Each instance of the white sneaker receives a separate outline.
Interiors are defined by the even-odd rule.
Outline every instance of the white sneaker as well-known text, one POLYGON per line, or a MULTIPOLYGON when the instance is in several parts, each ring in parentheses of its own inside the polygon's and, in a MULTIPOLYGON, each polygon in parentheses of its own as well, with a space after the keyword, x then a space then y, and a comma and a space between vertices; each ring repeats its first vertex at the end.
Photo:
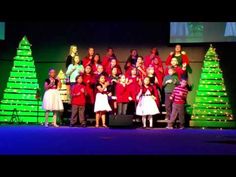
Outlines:
POLYGON ((166 126, 168 127, 165 128, 169 129, 173 129, 173 127, 166 126))

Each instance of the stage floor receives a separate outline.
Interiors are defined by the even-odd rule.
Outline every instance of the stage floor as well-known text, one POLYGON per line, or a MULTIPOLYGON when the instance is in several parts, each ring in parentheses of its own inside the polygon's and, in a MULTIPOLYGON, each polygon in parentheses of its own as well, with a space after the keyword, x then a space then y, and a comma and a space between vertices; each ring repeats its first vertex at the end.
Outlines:
POLYGON ((58 128, 30 125, 0 125, 0 155, 236 155, 236 130, 191 129, 190 128, 182 130, 177 129, 171 130, 162 128, 146 129, 120 129, 98 128, 91 127, 85 128, 76 128, 62 127, 58 128))

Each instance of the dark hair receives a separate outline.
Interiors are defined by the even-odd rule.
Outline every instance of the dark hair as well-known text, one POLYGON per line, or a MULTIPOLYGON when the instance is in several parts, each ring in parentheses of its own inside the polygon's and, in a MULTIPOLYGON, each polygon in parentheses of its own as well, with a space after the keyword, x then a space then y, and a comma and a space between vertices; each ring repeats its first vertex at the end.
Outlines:
POLYGON ((81 77, 83 78, 83 76, 84 75, 80 74, 76 76, 75 80, 77 83, 78 78, 81 77))
POLYGON ((100 64, 102 63, 101 60, 100 54, 98 53, 96 53, 93 57, 91 63, 92 64, 94 64, 94 59, 96 55, 100 58, 99 59, 97 63, 100 64))
POLYGON ((174 71, 176 71, 175 67, 171 66, 168 66, 168 70, 171 69, 174 71))
MULTIPOLYGON (((91 69, 90 73, 88 74, 94 74, 91 72, 93 72, 91 64, 87 65, 84 67, 84 71, 85 69, 85 68, 89 66, 91 69)), ((84 73, 86 73, 85 70, 84 73)))
POLYGON ((74 65, 75 63, 74 59, 75 57, 79 57, 79 61, 80 60, 78 64, 81 65, 82 64, 82 60, 80 59, 79 55, 75 55, 72 60, 72 64, 74 65))
POLYGON ((98 84, 99 82, 99 81, 102 76, 106 78, 107 77, 103 74, 100 74, 97 79, 98 84))
POLYGON ((112 47, 108 47, 107 49, 107 53, 110 49, 113 50, 113 48, 112 47))
POLYGON ((156 51, 155 55, 159 56, 159 52, 157 47, 153 47, 152 46, 151 51, 155 48, 156 50, 156 51))
POLYGON ((53 68, 49 68, 48 72, 52 71, 50 70, 56 70, 53 68))
POLYGON ((142 58, 140 59, 144 60, 143 56, 139 56, 136 58, 142 58))

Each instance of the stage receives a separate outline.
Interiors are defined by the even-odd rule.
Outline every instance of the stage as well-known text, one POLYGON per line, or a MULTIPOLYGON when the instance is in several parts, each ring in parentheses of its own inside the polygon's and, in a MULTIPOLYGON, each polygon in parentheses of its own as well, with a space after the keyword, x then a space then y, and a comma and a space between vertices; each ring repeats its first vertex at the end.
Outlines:
POLYGON ((0 155, 236 155, 236 130, 194 129, 189 128, 182 130, 177 129, 171 130, 162 128, 146 129, 139 128, 137 129, 120 129, 98 128, 91 127, 81 128, 60 127, 60 128, 47 127, 36 125, 1 125, 0 130, 0 155))

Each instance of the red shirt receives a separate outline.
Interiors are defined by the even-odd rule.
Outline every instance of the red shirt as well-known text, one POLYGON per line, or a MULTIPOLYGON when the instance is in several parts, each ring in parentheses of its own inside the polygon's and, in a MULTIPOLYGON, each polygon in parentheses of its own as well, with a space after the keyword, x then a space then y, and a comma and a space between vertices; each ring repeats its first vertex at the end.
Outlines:
POLYGON ((102 64, 105 69, 109 63, 109 58, 111 57, 107 56, 104 56, 102 60, 102 64))
POLYGON ((124 85, 118 82, 116 85, 116 89, 117 103, 128 103, 129 101, 128 96, 129 98, 129 92, 128 87, 127 85, 123 86, 124 85))
POLYGON ((145 94, 148 89, 149 91, 151 94, 151 95, 156 97, 156 100, 155 101, 158 107, 160 106, 160 99, 157 91, 153 86, 149 85, 147 88, 144 86, 142 86, 141 91, 142 89, 142 94, 145 94))
POLYGON ((92 59, 91 59, 87 56, 83 58, 82 63, 84 67, 85 67, 90 64, 91 64, 92 59))
POLYGON ((139 80, 140 78, 136 76, 136 77, 129 76, 128 78, 130 82, 131 79, 132 81, 128 86, 129 95, 131 96, 133 101, 136 101, 136 97, 140 89, 139 80))
MULTIPOLYGON (((186 53, 182 54, 184 53, 181 53, 182 63, 186 63, 188 66, 189 62, 189 59, 186 53)), ((171 59, 175 56, 173 55, 169 55, 166 60, 166 65, 171 65, 171 59)))
POLYGON ((85 89, 87 94, 86 97, 86 103, 93 104, 94 104, 95 99, 94 96, 95 98, 94 94, 95 80, 93 75, 89 74, 84 74, 83 77, 83 81, 85 85, 85 89))
POLYGON ((153 62, 152 62, 154 58, 157 58, 158 60, 158 65, 162 67, 163 67, 161 58, 157 55, 155 57, 151 58, 150 59, 150 55, 149 55, 145 57, 144 65, 147 67, 151 64, 153 64, 153 62))
MULTIPOLYGON (((108 64, 105 69, 106 73, 109 75, 113 74, 112 73, 112 69, 111 65, 108 64)), ((122 68, 118 65, 113 66, 117 68, 117 75, 120 75, 122 73, 121 69, 122 68)))
POLYGON ((85 91, 85 86, 82 84, 77 84, 76 82, 76 84, 72 86, 71 90, 71 94, 72 98, 71 103, 72 105, 85 106, 86 99, 85 98, 85 92, 84 92, 80 91, 83 89, 85 91))

